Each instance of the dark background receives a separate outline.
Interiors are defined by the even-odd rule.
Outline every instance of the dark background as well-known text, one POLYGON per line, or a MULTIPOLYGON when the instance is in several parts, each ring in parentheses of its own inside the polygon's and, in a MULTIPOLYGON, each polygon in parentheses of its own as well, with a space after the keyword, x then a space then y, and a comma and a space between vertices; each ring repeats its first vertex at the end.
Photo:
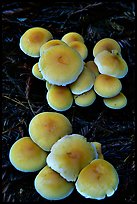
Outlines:
POLYGON ((135 110, 135 1, 116 1, 112 2, 106 1, 94 1, 74 3, 75 2, 54 2, 46 1, 45 3, 37 2, 25 2, 3 1, 2 4, 2 93, 2 184, 2 202, 29 202, 52 203, 83 203, 112 203, 116 202, 125 203, 135 203, 135 110), (38 58, 32 58, 24 54, 19 47, 19 40, 23 33, 28 29, 36 26, 43 27, 49 30, 55 39, 61 39, 63 35, 69 32, 78 32, 84 37, 86 45, 89 51, 88 56, 85 62, 94 59, 92 54, 93 48, 96 42, 103 38, 108 37, 115 39, 120 45, 122 50, 122 55, 129 67, 128 75, 121 79, 122 85, 122 92, 126 95, 128 102, 126 107, 120 110, 113 110, 106 107, 103 103, 102 98, 98 96, 94 104, 86 108, 81 108, 73 104, 72 108, 62 113, 71 121, 73 128, 73 133, 78 133, 84 135, 88 141, 99 141, 102 145, 102 149, 105 159, 114 165, 119 175, 120 182, 117 190, 112 197, 99 201, 87 199, 83 197, 74 190, 72 194, 64 200, 56 201, 49 201, 41 197, 34 189, 34 182, 37 172, 33 173, 23 173, 15 169, 11 164, 8 156, 10 148, 15 141, 24 136, 28 136, 28 125, 33 116, 44 111, 55 111, 47 105, 45 82, 39 80, 34 77, 31 72, 33 65, 38 62, 38 58))

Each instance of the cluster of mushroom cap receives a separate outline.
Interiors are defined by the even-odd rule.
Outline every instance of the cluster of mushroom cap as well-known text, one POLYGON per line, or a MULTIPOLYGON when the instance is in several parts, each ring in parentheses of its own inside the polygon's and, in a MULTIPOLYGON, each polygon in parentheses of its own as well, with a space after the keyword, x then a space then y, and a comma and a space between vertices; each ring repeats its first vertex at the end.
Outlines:
POLYGON ((102 151, 101 143, 97 142, 88 142, 86 138, 80 134, 76 134, 72 133, 72 125, 66 116, 60 113, 52 112, 43 112, 34 116, 31 120, 29 124, 29 137, 24 137, 18 140, 14 143, 10 149, 9 156, 10 161, 13 166, 18 170, 24 172, 38 172, 35 178, 34 183, 35 188, 38 193, 44 198, 50 200, 60 200, 65 198, 70 195, 73 191, 75 187, 80 194, 85 197, 96 199, 103 199, 106 195, 109 196, 113 195, 113 194, 117 188, 119 181, 117 172, 113 166, 108 162, 104 158, 102 151), (90 176, 89 171, 92 172, 90 176), (94 189, 96 189, 96 193, 95 194, 94 189))

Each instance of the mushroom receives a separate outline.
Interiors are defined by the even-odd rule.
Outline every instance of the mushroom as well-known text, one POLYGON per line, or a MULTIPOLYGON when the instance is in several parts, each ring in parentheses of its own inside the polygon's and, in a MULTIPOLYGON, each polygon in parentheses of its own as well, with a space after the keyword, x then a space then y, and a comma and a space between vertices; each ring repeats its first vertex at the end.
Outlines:
POLYGON ((90 89, 90 90, 80 95, 75 95, 74 98, 75 104, 82 107, 86 107, 92 105, 96 99, 96 94, 93 89, 90 89))
POLYGON ((98 159, 104 159, 104 157, 102 153, 101 144, 102 143, 96 142, 92 142, 92 144, 94 144, 98 155, 98 159))
POLYGON ((122 89, 122 85, 120 80, 117 78, 110 76, 102 74, 99 74, 96 78, 94 85, 94 89, 97 94, 102 97, 109 98, 113 97, 120 93, 121 89, 122 89))
POLYGON ((120 109, 124 108, 127 104, 127 99, 125 95, 121 92, 119 94, 111 98, 107 98, 109 99, 105 98, 103 100, 104 104, 108 107, 112 109, 120 109))
POLYGON ((103 159, 95 159, 88 165, 84 168, 82 170, 80 173, 76 182, 76 188, 79 193, 86 198, 96 199, 99 200, 104 199, 107 195, 108 197, 112 196, 117 189, 118 188, 119 180, 118 174, 114 166, 107 161, 103 159))
POLYGON ((34 184, 36 191, 44 198, 50 200, 60 200, 65 198, 71 194, 74 188, 74 184, 72 182, 68 182, 56 172, 49 167, 47 166, 45 166, 38 174, 35 179, 34 184))
POLYGON ((78 175, 81 170, 94 159, 96 158, 96 151, 93 145, 92 145, 88 142, 84 136, 77 134, 73 134, 71 135, 67 135, 58 140, 52 147, 50 152, 47 158, 47 165, 57 172, 64 178, 68 181, 76 181, 78 175))
POLYGON ((14 143, 10 149, 9 156, 10 161, 13 166, 18 170, 24 172, 34 172, 39 170, 45 166, 46 164, 46 162, 47 152, 43 151, 40 147, 33 142, 30 137, 24 137, 20 139, 19 139, 14 143))
POLYGON ((106 50, 110 52, 113 50, 117 50, 120 54, 121 52, 121 48, 117 41, 113 40, 115 39, 109 38, 106 38, 102 39, 96 43, 93 49, 93 56, 96 57, 98 53, 103 52, 101 51, 106 50))
POLYGON ((86 46, 83 42, 77 41, 73 41, 68 44, 68 45, 72 48, 76 50, 78 53, 79 51, 79 53, 84 61, 87 57, 88 55, 88 50, 86 46))
POLYGON ((73 97, 71 92, 69 88, 66 86, 60 86, 52 85, 48 91, 46 96, 47 100, 48 103, 50 107, 57 111, 65 111, 69 109, 72 105, 73 101, 73 97))
POLYGON ((30 136, 35 143, 40 146, 43 150, 48 151, 50 151, 51 148, 54 143, 59 139, 67 134, 71 134, 72 132, 72 126, 69 120, 62 114, 54 112, 43 112, 38 114, 33 117, 29 124, 29 132, 30 136))
POLYGON ((59 46, 54 46, 50 48, 43 54, 42 55, 39 60, 39 64, 40 70, 43 76, 49 83, 60 86, 60 85, 65 86, 75 81, 83 70, 83 61, 79 53, 73 49, 68 46, 64 45, 57 45, 59 46))
POLYGON ((79 95, 90 90, 93 86, 95 79, 94 74, 86 67, 85 66, 82 72, 79 76, 78 79, 71 84, 69 86, 71 90, 72 93, 78 95, 79 95))
POLYGON ((42 75, 40 71, 39 70, 38 63, 34 64, 34 66, 32 68, 32 72, 33 76, 34 76, 39 79, 41 80, 45 80, 42 75))
POLYGON ((96 55, 96 57, 94 59, 95 64, 97 65, 98 69, 101 74, 104 74, 118 78, 124 78, 128 71, 128 66, 126 62, 122 57, 116 50, 112 50, 112 52, 110 52, 106 50, 103 51, 96 55))
POLYGON ((70 32, 66 34, 62 37, 62 39, 61 40, 65 42, 67 44, 68 44, 74 41, 78 41, 84 43, 84 38, 82 37, 83 36, 76 32, 70 32))
POLYGON ((47 49, 51 48, 52 46, 65 45, 67 46, 68 45, 64 42, 60 40, 56 40, 58 39, 54 40, 56 39, 52 40, 51 40, 43 44, 40 48, 40 56, 47 51, 47 49))
POLYGON ((47 80, 46 83, 46 87, 48 91, 52 85, 53 84, 50 84, 47 80))
POLYGON ((93 72, 95 76, 95 78, 100 74, 98 70, 98 68, 96 64, 95 65, 94 61, 89 61, 85 63, 85 66, 93 72))
POLYGON ((21 36, 19 45, 21 50, 27 55, 33 57, 39 57, 40 55, 40 48, 43 44, 49 40, 51 40, 53 37, 51 33, 46 29, 39 27, 34 27, 29 29, 21 36))

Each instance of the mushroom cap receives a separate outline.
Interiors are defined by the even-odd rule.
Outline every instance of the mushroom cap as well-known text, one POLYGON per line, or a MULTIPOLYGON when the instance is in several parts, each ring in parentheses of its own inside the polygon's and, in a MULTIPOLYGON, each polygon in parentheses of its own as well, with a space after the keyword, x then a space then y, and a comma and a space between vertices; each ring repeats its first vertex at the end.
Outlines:
POLYGON ((106 50, 110 52, 113 50, 118 50, 116 51, 121 52, 121 48, 117 41, 113 40, 115 39, 109 38, 105 38, 103 39, 102 39, 96 43, 93 49, 93 56, 96 57, 96 55, 104 50, 106 50))
POLYGON ((69 88, 66 86, 60 86, 52 85, 48 91, 47 94, 46 99, 47 97, 47 101, 50 107, 57 111, 65 111, 69 109, 72 105, 73 101, 73 97, 71 92, 69 88))
POLYGON ((40 56, 47 51, 47 49, 51 48, 52 46, 65 45, 67 46, 67 44, 61 40, 57 40, 56 38, 56 40, 54 39, 52 40, 51 40, 43 44, 40 48, 40 56))
POLYGON ((20 139, 19 139, 14 143, 10 149, 9 156, 10 161, 15 168, 20 171, 25 172, 34 172, 39 170, 45 166, 46 165, 46 161, 47 153, 44 151, 37 145, 32 141, 30 137, 24 137, 20 139))
POLYGON ((79 76, 76 81, 75 81, 71 84, 69 86, 71 90, 72 93, 78 95, 88 91, 93 87, 95 79, 94 74, 86 67, 85 66, 82 72, 79 76))
POLYGON ((111 164, 107 161, 103 159, 95 159, 88 165, 84 168, 82 170, 80 173, 76 182, 76 188, 79 193, 83 196, 87 198, 95 199, 99 200, 103 199, 107 196, 112 196, 117 189, 119 181, 118 173, 117 172, 113 165, 111 164))
POLYGON ((121 92, 119 94, 111 98, 107 98, 109 99, 105 98, 103 100, 104 104, 108 107, 112 109, 119 109, 124 108, 127 104, 127 99, 125 95, 121 92))
POLYGON ((98 159, 104 159, 104 157, 102 153, 101 144, 102 143, 96 142, 92 142, 92 144, 94 144, 97 152, 98 154, 98 159))
POLYGON ((80 95, 75 95, 74 99, 76 104, 77 105, 82 107, 86 107, 92 105, 94 102, 96 98, 96 94, 93 89, 90 90, 80 95))
POLYGON ((66 86, 66 85, 71 83, 76 80, 82 71, 83 69, 83 61, 79 53, 73 49, 68 46, 64 45, 57 45, 59 46, 54 46, 50 48, 41 56, 39 60, 39 64, 40 70, 44 78, 50 83, 55 85, 59 85, 66 86))
POLYGON ((73 135, 67 135, 62 138, 59 140, 52 146, 51 151, 47 158, 47 164, 54 170, 59 173, 60 173, 60 175, 68 181, 75 181, 78 175, 82 168, 83 168, 88 164, 94 159, 96 158, 96 151, 93 145, 92 145, 88 142, 84 136, 76 134, 71 134, 73 135))
POLYGON ((119 78, 123 78, 127 73, 128 72, 128 68, 127 64, 123 58, 122 58, 120 54, 117 53, 117 51, 113 51, 112 53, 108 51, 104 50, 105 51, 100 52, 94 59, 95 64, 98 66, 98 69, 101 74, 105 74, 111 76, 119 78))
POLYGON ((76 50, 78 53, 79 51, 79 53, 83 59, 83 60, 87 58, 88 54, 88 50, 86 46, 83 42, 77 41, 73 41, 68 44, 71 48, 72 48, 76 50))
POLYGON ((66 34, 62 37, 62 39, 61 40, 65 42, 67 44, 68 44, 74 41, 79 41, 83 43, 84 43, 84 38, 82 37, 83 36, 76 32, 70 32, 66 34))
POLYGON ((26 54, 29 56, 34 57, 39 57, 40 55, 40 48, 44 43, 53 38, 52 34, 46 29, 39 27, 34 27, 29 29, 21 36, 19 45, 21 50, 26 54))
POLYGON ((32 68, 32 74, 37 78, 41 80, 44 80, 42 75, 40 71, 39 70, 38 63, 34 64, 34 66, 32 68))
POLYGON ((48 91, 52 85, 53 84, 50 84, 47 80, 46 83, 46 87, 48 91))
POLYGON ((100 74, 97 66, 94 62, 95 61, 89 61, 87 62, 86 62, 85 66, 88 68, 94 73, 95 77, 96 77, 100 74))
POLYGON ((60 200, 65 198, 71 194, 74 188, 74 184, 72 182, 68 182, 56 172, 49 167, 47 166, 45 166, 38 174, 35 179, 34 184, 36 191, 43 197, 49 200, 60 200))
POLYGON ((54 143, 59 139, 67 134, 73 133, 72 132, 72 126, 69 120, 62 114, 54 112, 43 112, 34 116, 30 122, 29 127, 29 132, 30 136, 35 143, 40 146, 43 150, 48 151, 50 151, 51 148, 54 143))
POLYGON ((102 74, 101 74, 97 76, 94 84, 94 89, 96 93, 102 97, 109 98, 110 98, 117 95, 118 94, 119 94, 122 88, 122 86, 121 81, 117 78, 110 76, 102 74))

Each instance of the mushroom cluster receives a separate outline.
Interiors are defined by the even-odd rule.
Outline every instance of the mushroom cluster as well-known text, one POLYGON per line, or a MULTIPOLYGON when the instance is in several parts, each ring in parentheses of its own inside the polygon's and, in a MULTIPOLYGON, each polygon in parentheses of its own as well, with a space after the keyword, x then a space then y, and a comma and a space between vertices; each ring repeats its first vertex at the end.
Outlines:
POLYGON ((78 134, 74 134, 72 129, 72 125, 68 119, 62 114, 54 112, 43 112, 36 115, 31 119, 28 130, 29 132, 29 136, 19 139, 11 146, 9 154, 9 158, 12 165, 18 170, 24 172, 38 172, 34 180, 34 186, 37 192, 44 198, 50 200, 60 200, 65 198, 71 194, 76 186, 76 191, 86 198, 97 199, 103 199, 107 196, 112 196, 118 187, 119 181, 118 173, 111 163, 105 160, 102 152, 101 143, 94 141, 89 143, 86 138, 82 135, 78 134))

